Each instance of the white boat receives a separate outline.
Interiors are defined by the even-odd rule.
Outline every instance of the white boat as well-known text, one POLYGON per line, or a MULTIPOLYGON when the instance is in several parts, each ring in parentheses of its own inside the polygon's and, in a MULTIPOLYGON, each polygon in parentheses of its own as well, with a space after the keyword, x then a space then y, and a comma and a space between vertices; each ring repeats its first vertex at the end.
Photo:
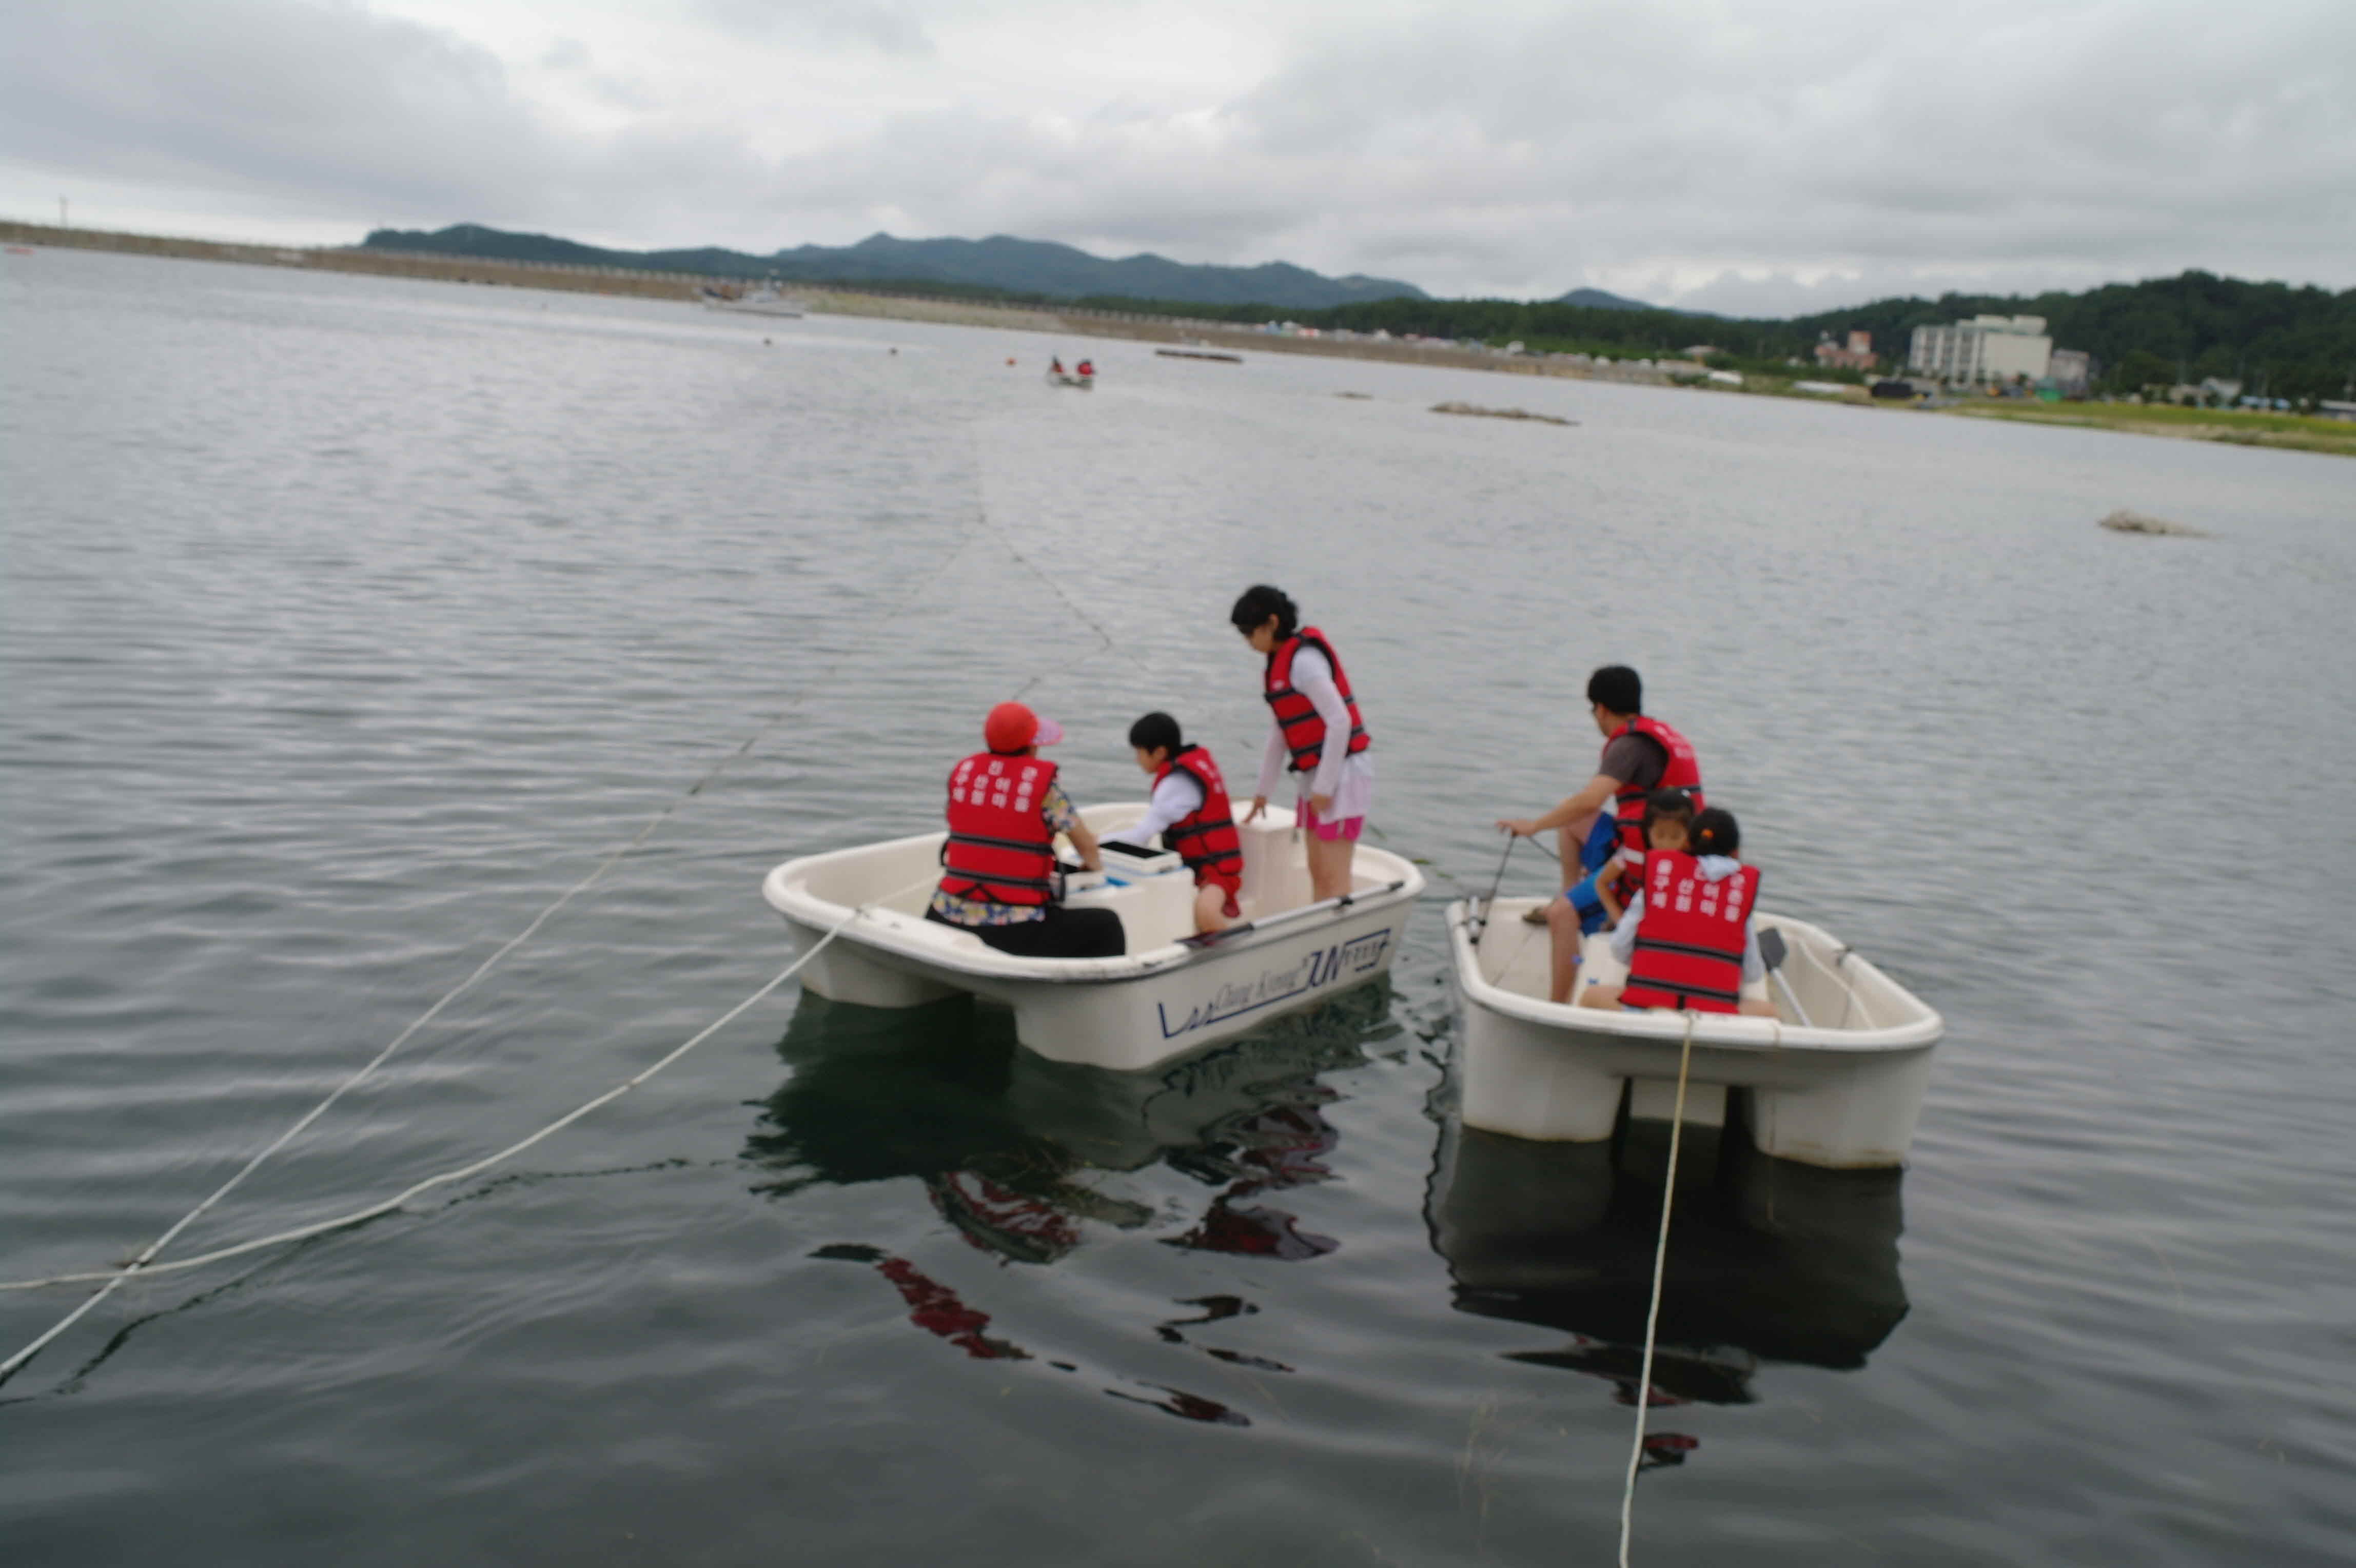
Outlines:
MULTIPOLYGON (((763 891, 804 952, 841 923, 841 934, 800 972, 804 988, 835 1001, 881 1007, 912 1007, 962 993, 1010 1005, 1021 1044, 1045 1058, 1119 1070, 1142 1069, 1247 1032, 1271 1018, 1310 1007, 1387 972, 1425 878, 1408 859, 1362 843, 1355 854, 1354 890, 1341 898, 1312 902, 1304 850, 1290 811, 1273 806, 1258 822, 1239 825, 1245 866, 1239 900, 1244 920, 1208 939, 1193 934, 1194 880, 1173 854, 1126 854, 1108 844, 1108 872, 1070 875, 1065 903, 1118 912, 1127 935, 1125 956, 1093 959, 1021 958, 996 951, 970 932, 925 919, 946 833, 936 832, 792 860, 770 871, 763 891)), ((1080 814, 1099 835, 1140 820, 1147 807, 1136 802, 1090 805, 1080 814)))
POLYGON ((705 306, 711 309, 782 318, 800 318, 808 313, 806 301, 786 295, 772 285, 734 294, 707 286, 703 291, 705 306))
POLYGON ((1093 385, 1093 375, 1083 375, 1049 370, 1045 377, 1048 385, 1055 387, 1071 387, 1088 391, 1093 385))
MULTIPOLYGON (((1754 1146, 1772 1156, 1835 1169, 1903 1165, 1944 1025, 1938 1013, 1815 925, 1762 910, 1754 917, 1762 950, 1783 950, 1762 993, 1774 1004, 1775 1016, 1583 1008, 1549 1002, 1549 933, 1520 918, 1538 899, 1498 898, 1493 918, 1482 919, 1478 900, 1459 900, 1447 910, 1454 972, 1466 1008, 1462 1069, 1463 1121, 1470 1126, 1537 1141, 1593 1142, 1613 1134, 1624 1092, 1631 1119, 1667 1122, 1673 1112, 1681 1049, 1690 1016, 1693 1039, 1685 1115, 1687 1127, 1719 1128, 1733 1109, 1745 1117, 1754 1146)), ((1587 939, 1581 983, 1619 983, 1626 974, 1600 932, 1587 939)))

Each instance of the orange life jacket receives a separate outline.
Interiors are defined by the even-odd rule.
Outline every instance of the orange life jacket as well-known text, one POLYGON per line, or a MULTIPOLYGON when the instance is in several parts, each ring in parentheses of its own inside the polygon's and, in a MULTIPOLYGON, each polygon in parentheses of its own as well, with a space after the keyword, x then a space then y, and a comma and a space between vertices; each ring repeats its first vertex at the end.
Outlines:
POLYGON ((1235 824, 1228 793, 1212 756, 1201 746, 1188 746, 1170 759, 1155 776, 1156 787, 1173 771, 1185 773, 1202 788, 1205 801, 1200 809, 1164 830, 1162 837, 1168 848, 1180 854, 1199 885, 1216 884, 1233 892, 1240 888, 1243 865, 1239 836, 1235 824))
POLYGON ((1692 746, 1679 732, 1662 721, 1639 714, 1604 741, 1607 751, 1612 741, 1631 732, 1644 736, 1662 746, 1667 757, 1660 781, 1649 788, 1637 788, 1631 782, 1615 792, 1614 808, 1622 870, 1615 888, 1623 906, 1642 884, 1645 853, 1643 822, 1646 800, 1652 789, 1676 788, 1687 790, 1697 813, 1706 807, 1697 755, 1692 746))
POLYGON ((1730 1014, 1737 1012, 1749 921, 1755 905, 1760 872, 1747 865, 1715 882, 1703 878, 1697 856, 1665 849, 1648 856, 1643 887, 1644 904, 1622 1002, 1635 1007, 1668 1007, 1695 1012, 1730 1014))
POLYGON ((1043 814, 1043 800, 1057 772, 1057 764, 1036 757, 1009 756, 985 751, 963 759, 949 775, 942 891, 953 897, 1022 906, 1044 906, 1054 900, 1054 832, 1043 814))
POLYGON ((1290 673, 1294 660, 1303 644, 1315 648, 1328 661, 1337 691, 1344 702, 1351 725, 1345 755, 1354 755, 1367 750, 1370 741, 1342 663, 1321 632, 1313 628, 1301 628, 1295 635, 1281 641, 1268 658, 1264 694, 1282 732, 1290 757, 1290 770, 1312 774, 1320 764, 1327 728, 1309 697, 1291 687, 1290 673))

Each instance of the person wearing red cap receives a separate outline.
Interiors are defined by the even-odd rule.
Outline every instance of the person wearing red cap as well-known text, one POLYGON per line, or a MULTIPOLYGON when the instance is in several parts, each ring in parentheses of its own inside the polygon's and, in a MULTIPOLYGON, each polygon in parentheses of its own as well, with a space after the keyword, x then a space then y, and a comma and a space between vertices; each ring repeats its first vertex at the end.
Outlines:
POLYGON ((1090 871, 1102 869, 1098 843, 1056 781, 1057 766, 1039 757, 1039 747, 1063 739, 1062 727, 1010 701, 992 708, 983 726, 987 749, 962 760, 948 778, 948 835, 942 853, 945 874, 926 909, 926 918, 969 930, 993 949, 1019 957, 1080 958, 1119 956, 1125 952, 1125 934, 1118 914, 1107 909, 1068 909, 1059 902, 1054 840, 1062 832, 1090 871))

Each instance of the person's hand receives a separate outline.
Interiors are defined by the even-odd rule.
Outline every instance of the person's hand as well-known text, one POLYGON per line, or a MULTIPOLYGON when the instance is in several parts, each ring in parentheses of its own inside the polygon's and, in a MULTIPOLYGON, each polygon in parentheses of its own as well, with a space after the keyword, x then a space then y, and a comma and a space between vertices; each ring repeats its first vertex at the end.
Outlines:
POLYGON ((1329 814, 1333 797, 1329 794, 1313 794, 1309 797, 1309 802, 1312 810, 1323 818, 1329 814))
POLYGON ((1504 819, 1497 822, 1495 825, 1499 831, 1510 833, 1516 837, 1532 836, 1540 831, 1536 825, 1534 819, 1504 819))
POLYGON ((1255 797, 1244 819, 1247 824, 1258 820, 1265 813, 1269 800, 1263 795, 1255 797))

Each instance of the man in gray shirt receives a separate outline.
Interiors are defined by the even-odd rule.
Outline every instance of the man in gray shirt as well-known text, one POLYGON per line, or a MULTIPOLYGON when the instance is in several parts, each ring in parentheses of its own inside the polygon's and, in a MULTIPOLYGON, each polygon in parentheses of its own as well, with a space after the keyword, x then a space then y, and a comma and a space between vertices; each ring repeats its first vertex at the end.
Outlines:
POLYGON ((1538 818, 1500 820, 1498 828, 1523 837, 1547 831, 1558 831, 1562 887, 1568 891, 1586 874, 1580 854, 1600 819, 1606 818, 1617 797, 1632 792, 1639 799, 1660 786, 1668 770, 1669 749, 1663 742, 1633 725, 1642 714, 1642 684, 1638 672, 1625 666, 1605 666, 1594 671, 1587 686, 1590 716, 1606 741, 1596 774, 1578 791, 1538 818))

